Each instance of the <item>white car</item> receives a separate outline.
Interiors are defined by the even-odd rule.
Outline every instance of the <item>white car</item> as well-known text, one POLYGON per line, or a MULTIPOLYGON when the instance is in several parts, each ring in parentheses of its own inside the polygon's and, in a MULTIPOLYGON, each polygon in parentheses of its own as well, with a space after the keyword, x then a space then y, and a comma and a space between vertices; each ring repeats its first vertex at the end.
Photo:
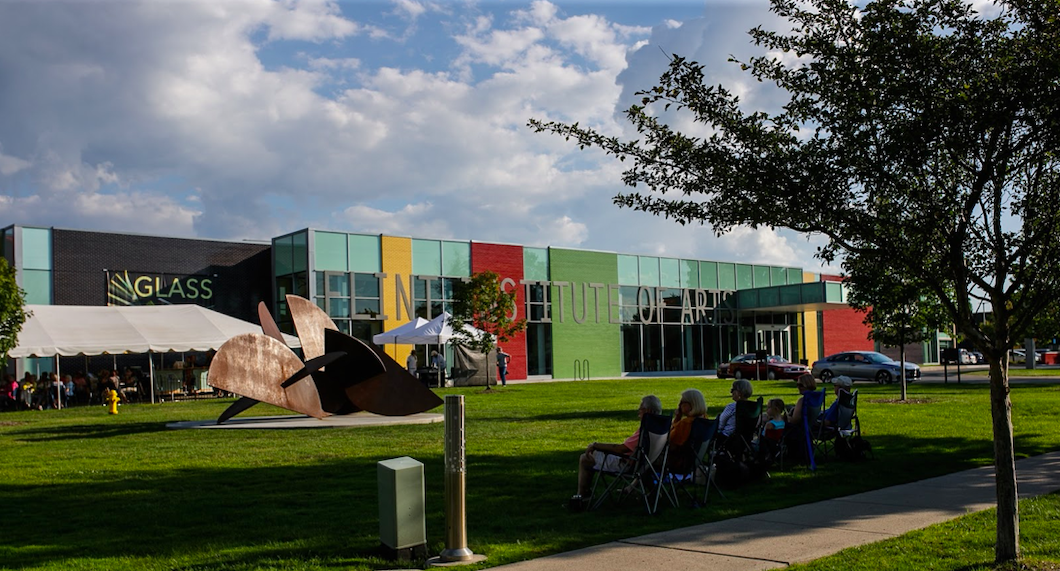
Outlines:
MULTIPOLYGON (((1026 354, 1024 350, 1020 349, 1015 349, 1011 351, 1010 358, 1010 363, 1026 364, 1026 354)), ((1040 363, 1041 359, 1041 355, 1036 352, 1034 355, 1034 363, 1040 363)))

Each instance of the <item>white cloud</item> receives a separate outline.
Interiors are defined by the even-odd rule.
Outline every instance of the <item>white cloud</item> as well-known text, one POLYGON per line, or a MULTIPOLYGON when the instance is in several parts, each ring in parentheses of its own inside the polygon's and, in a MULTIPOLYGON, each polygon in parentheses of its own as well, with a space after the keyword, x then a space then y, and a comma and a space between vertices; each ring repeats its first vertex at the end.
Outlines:
POLYGON ((636 253, 802 265, 813 251, 784 233, 753 233, 717 239, 704 227, 687 227, 612 206, 624 165, 553 136, 533 133, 524 126, 529 117, 576 122, 619 135, 626 127, 620 115, 636 90, 652 86, 666 64, 661 50, 713 59, 726 81, 734 71, 722 61, 744 37, 754 16, 736 11, 709 21, 666 22, 653 29, 616 23, 590 13, 567 14, 559 5, 541 0, 508 12, 477 10, 475 5, 398 0, 385 7, 395 26, 355 21, 342 13, 343 4, 325 1, 129 2, 112 11, 93 3, 0 2, 0 74, 12 88, 0 90, 0 209, 6 222, 229 238, 266 238, 309 225, 361 232, 586 248, 636 253), (405 57, 427 26, 434 35, 451 34, 443 49, 428 50, 439 64, 423 69, 405 57), (276 52, 291 56, 269 62, 276 52))

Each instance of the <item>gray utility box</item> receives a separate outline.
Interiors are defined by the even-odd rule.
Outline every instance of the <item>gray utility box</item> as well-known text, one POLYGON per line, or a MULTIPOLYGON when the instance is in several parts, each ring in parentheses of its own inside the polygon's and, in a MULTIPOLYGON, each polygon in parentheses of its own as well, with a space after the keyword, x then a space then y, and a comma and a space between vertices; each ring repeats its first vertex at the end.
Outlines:
POLYGON ((409 457, 400 457, 379 462, 377 466, 378 484, 380 536, 381 543, 392 551, 392 555, 401 559, 406 559, 425 556, 426 548, 424 478, 423 464, 409 457))

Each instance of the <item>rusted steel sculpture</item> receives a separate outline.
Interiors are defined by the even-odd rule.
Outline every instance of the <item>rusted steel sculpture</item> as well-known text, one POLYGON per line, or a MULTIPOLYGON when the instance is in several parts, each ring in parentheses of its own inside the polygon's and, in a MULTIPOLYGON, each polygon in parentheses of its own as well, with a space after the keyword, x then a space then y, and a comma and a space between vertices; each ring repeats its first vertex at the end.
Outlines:
POLYGON ((218 425, 261 401, 318 418, 333 414, 347 414, 361 410, 388 416, 402 416, 427 411, 440 405, 444 402, 383 351, 339 331, 333 321, 313 302, 290 294, 286 298, 305 357, 304 363, 284 342, 277 325, 263 302, 257 307, 263 334, 245 334, 234 337, 222 345, 215 356, 209 371, 209 383, 213 386, 242 396, 218 417, 218 425))

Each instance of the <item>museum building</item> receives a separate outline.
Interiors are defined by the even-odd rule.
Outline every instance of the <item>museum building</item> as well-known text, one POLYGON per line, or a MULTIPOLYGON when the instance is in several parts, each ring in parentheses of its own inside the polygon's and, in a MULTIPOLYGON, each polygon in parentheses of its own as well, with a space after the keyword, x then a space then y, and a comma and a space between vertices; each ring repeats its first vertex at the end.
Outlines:
MULTIPOLYGON (((804 272, 801 268, 637 255, 562 248, 414 238, 305 229, 261 242, 191 239, 13 225, 3 229, 3 252, 31 304, 90 305, 196 304, 255 323, 257 302, 267 300, 282 330, 294 333, 284 299, 290 293, 314 300, 342 330, 370 343, 373 335, 397 327, 418 316, 429 319, 451 308, 455 283, 489 269, 499 274, 505 289, 516 293, 516 318, 526 318, 528 328, 502 346, 512 357, 509 379, 616 377, 626 375, 703 374, 735 355, 760 350, 804 363, 841 350, 873 350, 863 318, 846 304, 846 290, 838 277, 804 272)), ((424 364, 431 347, 387 345, 384 349, 401 362, 413 350, 424 364)))

